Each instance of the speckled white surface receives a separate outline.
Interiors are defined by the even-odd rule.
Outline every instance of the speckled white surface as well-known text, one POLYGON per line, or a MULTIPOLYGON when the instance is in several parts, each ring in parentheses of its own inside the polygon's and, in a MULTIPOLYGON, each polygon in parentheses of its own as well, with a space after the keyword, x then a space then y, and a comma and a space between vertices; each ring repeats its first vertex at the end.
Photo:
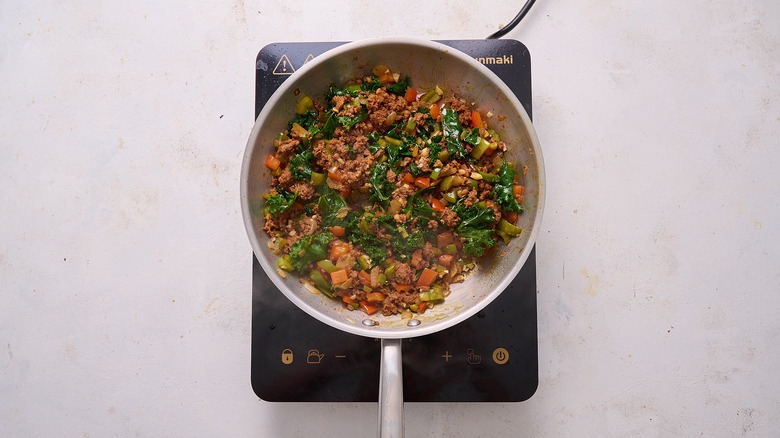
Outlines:
MULTIPOLYGON (((296 2, 79 1, 40 0, 0 3, 0 363, 0 436, 126 436, 249 437, 372 436, 376 421, 374 404, 276 404, 259 401, 250 388, 251 258, 239 211, 238 178, 243 149, 253 122, 254 60, 259 48, 273 41, 348 40, 388 34, 438 39, 485 37, 517 12, 517 1, 481 5, 398 0, 392 11, 362 1, 296 2)), ((538 1, 523 23, 507 36, 524 42, 532 53, 534 117, 547 164, 548 205, 538 246, 539 390, 529 401, 515 404, 406 404, 407 437, 611 436, 772 436, 780 427, 780 268, 780 203, 776 202, 780 175, 780 3, 773 1, 583 1, 538 1)))

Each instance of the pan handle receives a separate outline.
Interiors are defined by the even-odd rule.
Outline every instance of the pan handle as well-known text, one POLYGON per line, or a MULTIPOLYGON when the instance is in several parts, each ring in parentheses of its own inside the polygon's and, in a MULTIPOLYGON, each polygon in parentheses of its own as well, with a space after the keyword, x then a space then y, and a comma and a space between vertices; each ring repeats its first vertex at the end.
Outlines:
POLYGON ((403 438, 404 434, 402 360, 401 339, 381 339, 381 346, 382 350, 381 357, 379 393, 378 430, 378 438, 403 438))

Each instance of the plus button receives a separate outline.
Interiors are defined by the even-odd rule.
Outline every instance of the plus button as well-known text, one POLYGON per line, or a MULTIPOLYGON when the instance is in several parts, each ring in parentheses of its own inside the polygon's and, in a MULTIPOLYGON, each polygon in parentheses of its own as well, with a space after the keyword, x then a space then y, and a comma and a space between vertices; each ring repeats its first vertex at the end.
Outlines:
POLYGON ((449 358, 450 358, 453 356, 449 354, 448 351, 445 351, 445 354, 441 356, 441 357, 445 358, 445 362, 448 362, 449 358))

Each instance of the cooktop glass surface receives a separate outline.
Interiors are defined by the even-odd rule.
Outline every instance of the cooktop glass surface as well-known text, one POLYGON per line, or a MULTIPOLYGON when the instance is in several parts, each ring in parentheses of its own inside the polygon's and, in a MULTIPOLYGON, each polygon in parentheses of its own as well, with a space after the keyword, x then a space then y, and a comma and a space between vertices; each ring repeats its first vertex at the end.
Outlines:
MULTIPOLYGON (((431 335, 403 340, 403 362, 404 400, 408 402, 499 402, 522 401, 532 397, 538 383, 538 355, 536 301, 536 263, 534 250, 516 278, 502 294, 482 311, 458 325, 431 335)), ((295 306, 274 285, 253 256, 251 382, 255 393, 264 401, 325 402, 376 402, 378 398, 380 353, 380 340, 344 333, 316 320, 295 306)), ((452 40, 441 42, 472 56, 496 73, 513 91, 531 116, 531 77, 529 52, 522 43, 512 40, 452 40)), ((344 42, 271 43, 260 51, 256 60, 256 94, 255 117, 282 82, 304 63, 344 42)))

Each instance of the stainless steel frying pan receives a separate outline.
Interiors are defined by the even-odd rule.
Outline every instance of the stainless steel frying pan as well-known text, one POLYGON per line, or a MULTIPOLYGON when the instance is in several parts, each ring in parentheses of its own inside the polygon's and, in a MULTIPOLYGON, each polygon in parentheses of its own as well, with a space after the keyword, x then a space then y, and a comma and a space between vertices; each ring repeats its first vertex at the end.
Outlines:
POLYGON ((284 82, 268 101, 258 117, 248 140, 241 173, 241 205, 247 233, 256 257, 277 288, 296 305, 313 317, 335 328, 354 334, 382 340, 382 361, 380 369, 379 437, 403 437, 403 402, 401 368, 401 339, 427 335, 450 327, 472 316, 491 302, 507 287, 526 261, 535 241, 544 204, 544 170, 541 150, 531 121, 518 99, 496 75, 468 55, 438 43, 405 38, 376 38, 349 43, 331 50, 306 63, 284 82), (272 140, 294 116, 300 92, 320 100, 331 83, 341 85, 349 79, 368 74, 378 64, 388 65, 393 71, 411 76, 415 89, 424 90, 439 84, 447 96, 454 93, 468 102, 474 102, 482 114, 493 113, 488 124, 498 132, 509 148, 507 159, 512 162, 524 187, 524 211, 516 224, 524 229, 519 237, 482 262, 481 268, 461 284, 452 285, 450 294, 443 303, 410 321, 397 316, 366 315, 358 311, 348 311, 338 302, 320 294, 311 294, 293 274, 284 279, 276 271, 276 257, 269 248, 269 239, 263 230, 263 194, 270 190, 271 177, 264 165, 265 156, 273 152, 272 140))

